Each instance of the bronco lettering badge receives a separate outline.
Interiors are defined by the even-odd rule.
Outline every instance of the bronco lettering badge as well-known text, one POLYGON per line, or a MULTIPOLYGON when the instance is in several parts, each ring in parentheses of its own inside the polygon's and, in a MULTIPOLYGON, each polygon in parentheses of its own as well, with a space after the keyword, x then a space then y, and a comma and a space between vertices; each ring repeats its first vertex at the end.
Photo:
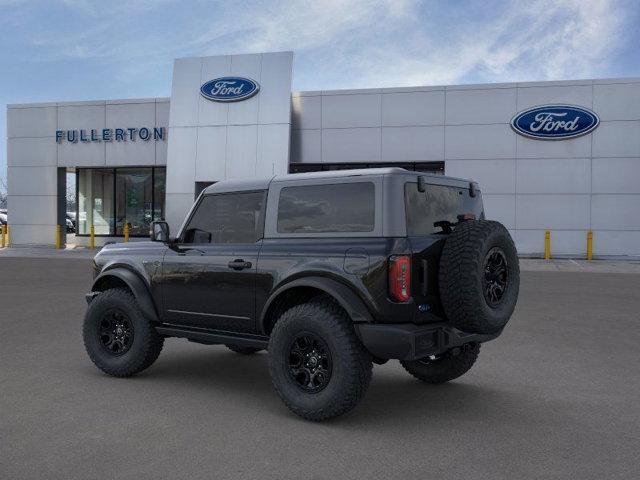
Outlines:
POLYGON ((259 91, 260 87, 256 81, 247 78, 237 77, 221 77, 209 81, 203 84, 200 89, 202 96, 212 101, 225 102, 230 102, 244 100, 253 96, 259 91))
POLYGON ((583 107, 568 105, 545 105, 532 108, 518 113, 511 121, 512 128, 519 134, 533 139, 550 140, 559 140, 581 136, 593 131, 599 125, 599 118, 595 113, 583 107))

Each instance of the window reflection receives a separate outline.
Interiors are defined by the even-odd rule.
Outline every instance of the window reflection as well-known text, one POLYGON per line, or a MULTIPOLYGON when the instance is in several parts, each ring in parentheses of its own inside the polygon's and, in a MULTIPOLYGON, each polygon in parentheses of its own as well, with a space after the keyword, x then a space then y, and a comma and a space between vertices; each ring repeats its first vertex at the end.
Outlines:
POLYGON ((166 174, 164 168, 119 168, 115 169, 78 169, 78 230, 77 235, 89 235, 92 224, 96 235, 123 236, 125 223, 129 223, 129 236, 148 236, 151 221, 163 219, 165 214, 165 194, 166 174))

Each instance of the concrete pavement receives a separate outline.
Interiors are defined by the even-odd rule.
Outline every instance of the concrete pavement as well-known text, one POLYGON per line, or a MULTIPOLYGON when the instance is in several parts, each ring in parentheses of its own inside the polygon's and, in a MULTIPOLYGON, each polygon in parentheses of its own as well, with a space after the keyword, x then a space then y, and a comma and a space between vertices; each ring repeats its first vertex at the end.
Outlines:
POLYGON ((640 469, 640 372, 640 275, 633 273, 593 273, 558 271, 531 271, 524 262, 520 300, 514 317, 500 339, 484 345, 477 363, 468 374, 444 386, 427 386, 407 375, 396 361, 375 367, 373 381, 365 400, 350 415, 319 425, 303 421, 289 413, 270 386, 265 352, 249 357, 237 355, 220 346, 202 346, 175 339, 168 340, 158 361, 147 371, 131 379, 114 379, 100 373, 90 362, 82 347, 81 324, 85 307, 83 295, 90 283, 90 261, 85 258, 11 258, 1 255, 0 268, 0 477, 10 479, 332 479, 462 479, 635 479, 640 469))

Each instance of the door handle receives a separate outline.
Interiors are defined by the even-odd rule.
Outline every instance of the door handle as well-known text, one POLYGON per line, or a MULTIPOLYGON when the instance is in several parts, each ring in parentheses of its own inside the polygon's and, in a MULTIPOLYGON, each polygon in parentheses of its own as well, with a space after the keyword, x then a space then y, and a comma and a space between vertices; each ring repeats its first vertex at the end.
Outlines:
POLYGON ((242 259, 236 259, 228 263, 228 267, 232 269, 237 270, 247 269, 252 267, 252 263, 247 261, 245 261, 242 259))

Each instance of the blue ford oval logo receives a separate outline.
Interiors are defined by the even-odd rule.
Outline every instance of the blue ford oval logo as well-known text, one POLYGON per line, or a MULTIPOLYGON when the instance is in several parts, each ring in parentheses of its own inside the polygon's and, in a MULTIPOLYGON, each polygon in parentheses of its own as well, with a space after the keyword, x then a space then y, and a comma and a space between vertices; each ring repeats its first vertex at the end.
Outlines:
POLYGON ((517 133, 533 139, 556 140, 572 138, 586 134, 594 130, 599 125, 599 118, 595 113, 583 107, 568 105, 545 105, 532 108, 519 113, 511 119, 511 126, 517 133))
POLYGON ((247 78, 237 77, 221 77, 209 81, 203 84, 200 89, 202 96, 210 100, 221 102, 228 102, 244 100, 253 96, 259 91, 259 84, 255 81, 247 78))

